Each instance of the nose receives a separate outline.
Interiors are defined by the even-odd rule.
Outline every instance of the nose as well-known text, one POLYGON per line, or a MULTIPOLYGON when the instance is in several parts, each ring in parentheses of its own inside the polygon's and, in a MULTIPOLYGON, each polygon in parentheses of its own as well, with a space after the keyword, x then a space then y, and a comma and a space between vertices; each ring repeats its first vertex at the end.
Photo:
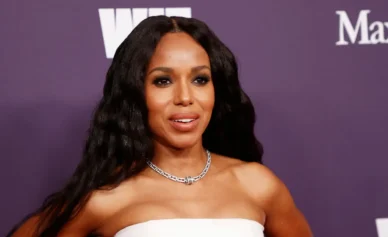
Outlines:
POLYGON ((192 104, 193 102, 193 98, 192 91, 188 82, 186 81, 188 80, 181 80, 180 82, 176 83, 176 86, 174 92, 174 104, 176 105, 187 106, 192 104))

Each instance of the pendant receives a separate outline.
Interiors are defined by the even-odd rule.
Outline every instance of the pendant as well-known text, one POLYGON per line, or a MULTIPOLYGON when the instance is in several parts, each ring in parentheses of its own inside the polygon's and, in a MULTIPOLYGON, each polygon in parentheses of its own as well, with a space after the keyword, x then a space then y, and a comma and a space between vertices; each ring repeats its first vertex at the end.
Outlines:
POLYGON ((190 177, 192 176, 188 176, 186 177, 185 178, 185 183, 186 185, 190 185, 194 182, 194 178, 190 177))

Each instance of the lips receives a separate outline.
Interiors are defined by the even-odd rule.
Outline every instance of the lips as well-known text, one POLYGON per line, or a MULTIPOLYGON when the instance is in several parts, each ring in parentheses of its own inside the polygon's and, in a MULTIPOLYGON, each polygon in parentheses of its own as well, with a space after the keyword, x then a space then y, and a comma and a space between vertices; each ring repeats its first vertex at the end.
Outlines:
POLYGON ((169 119, 169 121, 172 127, 176 130, 182 132, 188 132, 193 130, 197 127, 199 120, 199 115, 195 113, 176 113, 178 114, 173 114, 169 119))
POLYGON ((170 120, 174 120, 189 119, 195 119, 199 118, 199 115, 195 113, 176 113, 169 117, 170 120))
POLYGON ((177 119, 172 121, 175 121, 173 122, 187 123, 194 121, 196 119, 177 119))

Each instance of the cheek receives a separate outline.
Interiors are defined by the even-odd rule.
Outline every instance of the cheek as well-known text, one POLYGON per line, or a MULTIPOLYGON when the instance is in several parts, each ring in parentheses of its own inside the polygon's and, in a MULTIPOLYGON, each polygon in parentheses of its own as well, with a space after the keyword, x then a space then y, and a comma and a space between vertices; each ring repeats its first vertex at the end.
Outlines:
POLYGON ((198 96, 199 99, 198 100, 200 103, 203 110, 207 112, 211 112, 213 110, 215 101, 215 96, 214 89, 213 85, 209 85, 209 87, 205 90, 201 91, 201 95, 198 96))
POLYGON ((166 95, 166 90, 150 89, 146 89, 145 100, 146 98, 146 103, 148 111, 148 122, 150 127, 153 132, 157 134, 160 133, 163 126, 163 120, 166 116, 166 109, 168 105, 169 101, 169 97, 170 96, 166 95))
POLYGON ((170 99, 167 90, 150 89, 146 91, 146 103, 148 110, 150 114, 159 114, 163 112, 170 99))

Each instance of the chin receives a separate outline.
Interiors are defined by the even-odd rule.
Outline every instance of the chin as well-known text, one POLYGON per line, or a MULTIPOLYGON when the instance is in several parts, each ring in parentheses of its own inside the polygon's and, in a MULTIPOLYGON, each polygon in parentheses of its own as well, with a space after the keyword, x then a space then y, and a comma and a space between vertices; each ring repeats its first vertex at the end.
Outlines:
POLYGON ((169 139, 168 144, 169 142, 169 145, 178 149, 183 149, 190 148, 194 146, 200 142, 200 138, 192 136, 177 136, 172 139, 169 139))

